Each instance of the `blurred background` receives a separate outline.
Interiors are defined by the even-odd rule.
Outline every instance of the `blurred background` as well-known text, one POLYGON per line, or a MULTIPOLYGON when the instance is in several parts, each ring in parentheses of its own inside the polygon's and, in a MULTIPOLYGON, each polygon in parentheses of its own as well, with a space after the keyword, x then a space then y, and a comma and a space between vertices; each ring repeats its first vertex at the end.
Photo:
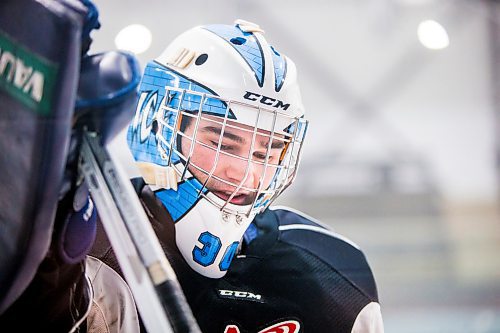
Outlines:
MULTIPOLYGON (((93 53, 120 48, 135 52, 142 66, 157 56, 175 36, 193 26, 210 23, 231 23, 238 18, 255 22, 265 30, 268 41, 296 62, 310 127, 299 174, 295 182, 280 199, 278 204, 290 206, 331 225, 335 231, 350 238, 364 250, 375 274, 387 333, 471 332, 480 333, 500 332, 500 45, 500 2, 492 0, 251 0, 174 1, 164 0, 94 0, 100 11, 102 28, 94 33, 93 53)), ((117 157, 126 159, 122 136, 111 144, 117 157)))

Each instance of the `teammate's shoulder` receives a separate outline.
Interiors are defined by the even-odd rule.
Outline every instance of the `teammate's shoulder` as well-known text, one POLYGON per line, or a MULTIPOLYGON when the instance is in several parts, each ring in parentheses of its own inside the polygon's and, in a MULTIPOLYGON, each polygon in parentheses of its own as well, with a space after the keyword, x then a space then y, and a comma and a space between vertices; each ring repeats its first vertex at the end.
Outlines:
POLYGON ((306 214, 294 209, 282 206, 277 206, 269 208, 269 214, 273 214, 277 221, 280 241, 299 248, 312 254, 343 275, 356 285, 373 299, 378 299, 376 286, 371 269, 366 259, 365 255, 358 245, 346 237, 336 232, 329 226, 306 214))

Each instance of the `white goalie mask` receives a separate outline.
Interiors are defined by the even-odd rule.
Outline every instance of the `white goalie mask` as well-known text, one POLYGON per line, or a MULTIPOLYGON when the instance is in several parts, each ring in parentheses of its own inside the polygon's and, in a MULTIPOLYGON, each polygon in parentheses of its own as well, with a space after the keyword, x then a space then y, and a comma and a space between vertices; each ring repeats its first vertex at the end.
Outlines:
POLYGON ((174 220, 177 246, 186 261, 194 270, 208 277, 215 278, 224 277, 246 229, 256 215, 264 210, 294 179, 307 126, 298 85, 296 69, 293 62, 267 43, 260 28, 249 22, 239 20, 233 25, 211 25, 195 27, 177 37, 158 58, 150 62, 145 69, 140 88, 140 94, 135 117, 128 129, 127 141, 145 181, 151 186, 174 220))

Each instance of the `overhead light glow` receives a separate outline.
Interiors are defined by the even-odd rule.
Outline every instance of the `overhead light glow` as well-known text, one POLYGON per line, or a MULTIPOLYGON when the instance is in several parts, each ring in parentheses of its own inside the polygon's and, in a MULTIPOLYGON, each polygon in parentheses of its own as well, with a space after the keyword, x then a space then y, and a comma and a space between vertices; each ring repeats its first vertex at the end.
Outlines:
POLYGON ((427 48, 436 50, 443 49, 449 46, 449 37, 447 32, 443 26, 437 22, 433 20, 426 20, 419 24, 417 32, 419 41, 427 48))
POLYGON ((150 47, 152 39, 152 35, 149 29, 143 25, 137 24, 133 24, 124 28, 116 35, 115 40, 115 44, 118 49, 122 50, 129 51, 135 54, 140 54, 146 51, 150 47))

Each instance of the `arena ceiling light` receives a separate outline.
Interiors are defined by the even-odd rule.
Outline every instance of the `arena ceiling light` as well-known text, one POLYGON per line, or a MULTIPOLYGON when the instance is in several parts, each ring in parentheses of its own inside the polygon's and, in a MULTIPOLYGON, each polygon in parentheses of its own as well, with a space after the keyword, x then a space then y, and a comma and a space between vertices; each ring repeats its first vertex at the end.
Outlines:
POLYGON ((418 27, 417 32, 418 38, 421 44, 427 48, 437 50, 443 49, 449 46, 450 40, 447 32, 445 28, 439 23, 433 20, 425 20, 420 23, 418 27))
POLYGON ((132 24, 122 29, 116 36, 114 41, 117 48, 121 50, 129 51, 135 54, 140 54, 146 51, 150 47, 152 39, 152 35, 150 30, 146 27, 140 24, 132 24))

